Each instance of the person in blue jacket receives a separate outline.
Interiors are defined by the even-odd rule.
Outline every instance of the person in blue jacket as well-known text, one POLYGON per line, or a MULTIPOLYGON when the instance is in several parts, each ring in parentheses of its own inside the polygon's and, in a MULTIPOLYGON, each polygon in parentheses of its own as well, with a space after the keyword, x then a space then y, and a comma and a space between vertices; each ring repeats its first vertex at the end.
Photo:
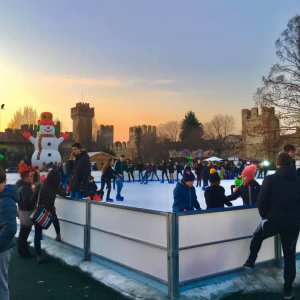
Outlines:
POLYGON ((184 171, 182 180, 176 184, 176 186, 173 192, 174 203, 173 204, 173 212, 188 211, 196 209, 196 210, 200 210, 201 208, 199 202, 198 203, 195 187, 193 186, 195 179, 195 177, 191 170, 187 169, 184 170, 184 171))
POLYGON ((0 267, 0 300, 9 300, 8 277, 8 272, 9 264, 12 252, 15 245, 15 235, 17 231, 17 224, 16 220, 17 212, 17 208, 16 204, 19 199, 19 192, 17 186, 6 185, 6 174, 4 170, 0 167, 0 267))

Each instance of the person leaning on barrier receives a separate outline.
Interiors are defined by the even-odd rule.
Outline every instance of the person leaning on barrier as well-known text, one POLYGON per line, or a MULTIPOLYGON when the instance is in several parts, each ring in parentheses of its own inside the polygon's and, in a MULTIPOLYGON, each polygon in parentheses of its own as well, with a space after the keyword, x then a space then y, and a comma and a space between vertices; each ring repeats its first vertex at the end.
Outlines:
POLYGON ((15 245, 15 235, 17 231, 17 224, 16 220, 17 210, 16 203, 19 199, 19 192, 17 187, 13 185, 6 185, 6 174, 4 170, 0 167, 0 300, 9 300, 8 277, 8 271, 10 259, 15 245))
POLYGON ((251 205, 256 204, 258 195, 261 187, 259 183, 255 180, 254 179, 256 171, 256 166, 254 165, 250 165, 245 168, 242 173, 243 183, 232 195, 228 196, 227 195, 227 200, 230 201, 236 200, 241 196, 243 200, 243 205, 251 205))
POLYGON ((253 269, 259 251, 264 240, 275 235, 280 234, 285 263, 284 266, 284 299, 290 299, 294 297, 293 284, 296 274, 296 267, 295 258, 296 248, 300 227, 300 180, 297 176, 295 168, 292 165, 292 158, 286 153, 280 153, 277 158, 276 165, 277 169, 275 174, 266 177, 262 185, 257 202, 259 213, 262 218, 262 222, 253 234, 253 238, 251 242, 249 256, 243 267, 247 269, 253 269))
POLYGON ((198 202, 195 188, 193 185, 195 180, 195 176, 194 175, 190 169, 185 169, 184 171, 182 180, 176 184, 176 186, 173 192, 174 201, 173 206, 173 212, 188 211, 196 209, 196 210, 200 210, 201 208, 199 202, 198 202))
MULTIPOLYGON (((46 210, 55 215, 54 217, 53 224, 57 235, 55 239, 57 241, 61 241, 61 238, 59 221, 56 214, 56 210, 54 205, 57 194, 62 197, 66 197, 66 191, 60 183, 60 174, 58 170, 51 170, 48 175, 44 182, 44 183, 37 185, 32 196, 30 200, 34 205, 37 204, 37 206, 44 206, 46 210), (40 187, 41 191, 39 203, 37 203, 40 187)), ((34 243, 37 256, 37 262, 40 263, 46 259, 41 255, 41 246, 42 228, 39 224, 35 224, 35 232, 34 243)))

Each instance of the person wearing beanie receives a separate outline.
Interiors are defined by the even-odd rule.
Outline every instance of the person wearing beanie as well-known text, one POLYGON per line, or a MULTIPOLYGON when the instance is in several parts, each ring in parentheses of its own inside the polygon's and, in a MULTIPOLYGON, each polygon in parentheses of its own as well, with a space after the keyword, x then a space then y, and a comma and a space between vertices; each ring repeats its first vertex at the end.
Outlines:
POLYGON ((17 181, 16 186, 18 187, 20 198, 18 202, 18 215, 20 222, 20 230, 18 240, 18 252, 21 258, 26 258, 34 256, 29 252, 28 247, 27 240, 32 228, 33 224, 31 220, 30 221, 30 216, 34 209, 35 204, 30 201, 30 199, 33 194, 32 186, 33 182, 33 178, 35 174, 37 169, 35 167, 29 166, 20 173, 21 179, 17 181))
POLYGON ((232 206, 231 202, 227 200, 225 193, 225 189, 221 186, 220 185, 220 181, 221 181, 220 177, 218 173, 215 169, 211 169, 210 172, 209 183, 210 181, 210 186, 205 189, 205 194, 204 192, 205 200, 207 205, 207 209, 218 208, 222 208, 226 203, 226 206, 232 206))
POLYGON ((173 192, 174 201, 173 206, 173 212, 188 211, 196 209, 199 210, 201 209, 199 202, 198 203, 195 187, 193 186, 195 179, 195 177, 191 170, 187 169, 184 170, 182 181, 178 182, 177 182, 176 186, 173 192))
POLYGON ((236 200, 240 197, 242 197, 243 201, 243 205, 252 205, 256 204, 259 192, 261 187, 259 183, 255 180, 254 179, 256 171, 256 167, 255 165, 246 166, 242 173, 243 185, 240 186, 232 195, 228 196, 227 195, 227 200, 230 201, 236 200))
POLYGON ((275 174, 267 176, 263 182, 257 202, 258 211, 262 219, 261 223, 258 228, 254 232, 250 247, 250 252, 246 262, 243 267, 247 269, 253 269, 259 251, 260 251, 262 243, 265 239, 272 237, 278 234, 280 235, 284 259, 284 299, 291 299, 295 296, 293 290, 293 285, 296 275, 296 250, 300 227, 300 180, 297 176, 295 168, 292 165, 292 157, 287 153, 281 153, 277 156, 276 163, 276 170, 275 174))

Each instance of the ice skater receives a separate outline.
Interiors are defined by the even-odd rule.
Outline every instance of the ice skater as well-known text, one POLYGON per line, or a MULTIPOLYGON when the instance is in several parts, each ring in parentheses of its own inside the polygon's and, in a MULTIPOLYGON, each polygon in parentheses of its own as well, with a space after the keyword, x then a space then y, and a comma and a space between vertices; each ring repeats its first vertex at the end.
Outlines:
POLYGON ((134 175, 134 166, 130 159, 128 159, 126 160, 127 164, 127 169, 129 170, 130 174, 128 172, 128 178, 129 178, 128 182, 131 182, 130 177, 130 175, 131 173, 132 181, 135 182, 134 175))
POLYGON ((168 168, 170 180, 169 183, 173 184, 174 182, 174 163, 172 159, 173 158, 169 158, 169 161, 168 168))
POLYGON ((162 179, 161 183, 164 183, 164 175, 166 175, 168 182, 169 184, 169 178, 167 172, 167 168, 168 168, 166 163, 165 160, 162 160, 161 163, 162 175, 162 179))
POLYGON ((210 170, 208 166, 208 164, 206 161, 203 166, 202 172, 201 173, 201 177, 203 180, 203 185, 202 190, 205 191, 205 189, 208 185, 210 171, 208 170, 210 170))
POLYGON ((183 176, 182 172, 183 170, 182 165, 178 162, 175 163, 176 175, 176 182, 180 181, 179 180, 179 175, 180 173, 181 177, 183 176))
POLYGON ((139 174, 139 182, 141 182, 143 178, 144 165, 140 160, 136 169, 138 170, 139 174))
POLYGON ((210 176, 209 178, 210 186, 207 187, 204 194, 206 203, 207 205, 207 209, 218 208, 223 208, 225 204, 227 206, 232 206, 231 202, 227 200, 224 187, 220 186, 221 179, 218 173, 213 167, 210 171, 210 176))
POLYGON ((300 227, 300 180, 297 176, 295 168, 292 165, 292 158, 286 153, 281 153, 277 156, 276 165, 277 170, 275 174, 267 176, 264 180, 257 201, 257 205, 262 221, 258 228, 254 232, 250 247, 250 253, 246 262, 243 267, 247 269, 253 269, 263 241, 268 238, 279 234, 281 238, 282 248, 284 256, 284 299, 292 299, 295 295, 293 291, 293 283, 296 276, 296 264, 295 260, 296 250, 300 227))
POLYGON ((203 168, 203 167, 202 163, 200 159, 198 159, 195 165, 195 171, 197 178, 197 183, 196 187, 199 187, 197 186, 201 187, 201 175, 203 168))
POLYGON ((152 172, 152 168, 151 164, 147 161, 145 167, 144 166, 145 173, 142 178, 142 182, 139 184, 148 184, 148 179, 150 176, 152 172))
POLYGON ((155 164, 152 164, 152 174, 151 181, 153 181, 153 180, 154 174, 159 182, 159 180, 160 180, 157 174, 157 168, 155 164))
POLYGON ((116 200, 119 201, 123 201, 124 199, 125 198, 121 196, 121 192, 123 187, 124 174, 124 170, 128 173, 130 174, 129 170, 127 168, 125 161, 125 155, 122 154, 116 162, 115 165, 115 170, 117 173, 117 177, 120 179, 116 182, 117 188, 117 193, 116 200))
POLYGON ((193 209, 200 210, 201 208, 199 202, 198 203, 195 187, 193 186, 195 179, 195 177, 191 170, 186 169, 184 171, 182 180, 176 184, 176 186, 173 192, 174 201, 173 206, 173 212, 188 211, 195 210, 193 209))
POLYGON ((259 183, 255 180, 254 179, 256 171, 256 166, 254 165, 250 165, 245 168, 242 173, 243 184, 231 195, 227 196, 227 200, 232 201, 237 199, 242 196, 243 201, 243 205, 252 205, 256 204, 258 195, 261 187, 259 183))
POLYGON ((106 202, 113 202, 113 199, 110 198, 111 187, 111 183, 112 179, 118 181, 119 179, 117 175, 117 173, 113 168, 114 162, 110 157, 102 169, 101 186, 101 188, 99 192, 100 197, 103 199, 104 193, 104 188, 106 184, 107 188, 106 202))

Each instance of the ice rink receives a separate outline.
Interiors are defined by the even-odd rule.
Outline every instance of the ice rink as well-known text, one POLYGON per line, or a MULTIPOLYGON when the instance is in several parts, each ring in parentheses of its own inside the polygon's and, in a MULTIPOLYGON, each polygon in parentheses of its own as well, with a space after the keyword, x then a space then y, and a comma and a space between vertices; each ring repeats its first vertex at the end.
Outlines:
MULTIPOLYGON (((168 184, 166 180, 163 184, 158 181, 151 181, 146 185, 136 181, 134 182, 124 182, 122 193, 121 193, 124 198, 124 202, 117 201, 115 200, 116 196, 116 190, 112 189, 111 196, 114 200, 113 204, 120 205, 149 209, 159 211, 168 212, 172 212, 173 196, 173 191, 176 184, 168 184)), ((201 209, 206 209, 206 205, 204 196, 204 192, 200 187, 196 187, 196 181, 194 185, 195 186, 198 199, 201 209)), ((222 180, 221 184, 225 189, 227 195, 231 194, 230 186, 234 184, 234 180, 222 180)), ((7 174, 8 184, 14 184, 19 178, 19 174, 7 174)), ((92 174, 95 178, 96 182, 100 181, 101 172, 93 172, 92 174)), ((235 206, 239 206, 243 204, 242 200, 243 199, 239 198, 231 203, 235 206)), ((256 179, 261 184, 263 179, 256 179)), ((104 200, 106 197, 106 191, 105 189, 104 200)), ((100 190, 100 183, 97 184, 100 190)))

